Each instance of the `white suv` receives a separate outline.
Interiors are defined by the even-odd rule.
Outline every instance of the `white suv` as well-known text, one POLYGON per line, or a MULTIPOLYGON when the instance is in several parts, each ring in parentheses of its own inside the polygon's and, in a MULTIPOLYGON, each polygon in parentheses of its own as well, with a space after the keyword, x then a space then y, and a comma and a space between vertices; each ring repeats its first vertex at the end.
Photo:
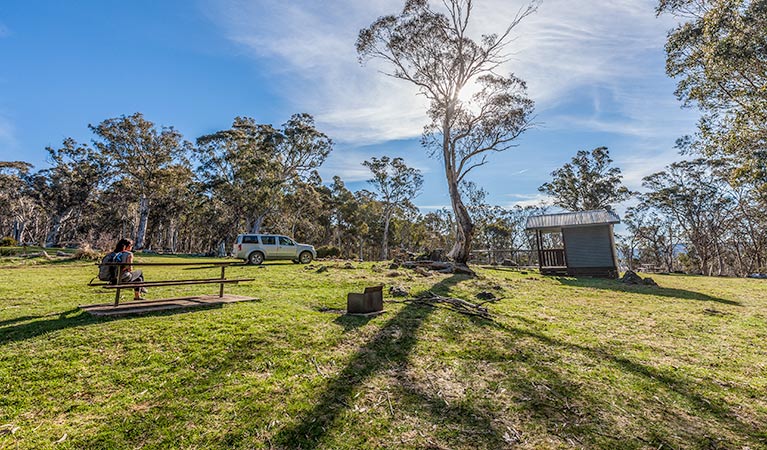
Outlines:
POLYGON ((290 237, 279 235, 255 234, 240 234, 237 237, 233 250, 235 257, 242 259, 251 264, 257 265, 261 264, 264 260, 291 260, 297 263, 308 264, 316 257, 316 252, 313 246, 309 245, 296 243, 290 237))

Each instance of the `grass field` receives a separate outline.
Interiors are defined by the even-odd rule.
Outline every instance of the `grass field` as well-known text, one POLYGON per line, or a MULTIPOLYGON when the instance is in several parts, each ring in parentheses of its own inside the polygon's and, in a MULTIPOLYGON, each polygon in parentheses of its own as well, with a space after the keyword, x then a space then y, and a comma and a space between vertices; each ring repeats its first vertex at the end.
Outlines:
MULTIPOLYGON (((435 449, 486 448, 767 448, 767 285, 766 281, 682 276, 654 276, 661 288, 624 286, 615 281, 548 277, 507 270, 479 269, 479 280, 454 275, 390 277, 365 263, 348 270, 332 262, 322 274, 288 262, 230 269, 231 276, 253 276, 256 282, 226 288, 229 293, 259 297, 257 301, 215 308, 117 318, 95 318, 79 311, 77 305, 111 301, 112 296, 85 285, 96 273, 92 263, 5 260, 0 271, 0 448, 22 449, 153 448, 431 448, 435 449), (491 321, 464 316, 448 310, 387 301, 385 314, 370 319, 341 316, 346 294, 377 283, 405 285, 414 293, 424 290, 470 299, 479 291, 491 291, 504 299, 488 306, 495 318, 491 321)), ((189 271, 172 268, 146 268, 148 280, 216 276, 216 269, 189 271)), ((216 285, 153 289, 148 298, 216 292, 216 285)), ((165 261, 167 257, 142 257, 143 261, 165 261)))

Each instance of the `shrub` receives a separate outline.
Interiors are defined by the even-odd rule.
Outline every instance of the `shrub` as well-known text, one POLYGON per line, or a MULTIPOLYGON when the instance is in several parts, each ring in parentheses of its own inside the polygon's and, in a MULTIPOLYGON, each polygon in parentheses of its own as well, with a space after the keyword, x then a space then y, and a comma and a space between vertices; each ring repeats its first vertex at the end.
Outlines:
POLYGON ((316 249, 318 259, 319 258, 336 257, 340 256, 341 251, 338 247, 332 246, 323 246, 316 249))
POLYGON ((86 243, 79 247, 74 254, 74 258, 78 260, 99 260, 100 256, 101 256, 99 252, 93 249, 90 245, 86 243))
POLYGON ((18 243, 14 238, 7 236, 0 239, 0 247, 11 247, 16 246, 19 244, 18 243))

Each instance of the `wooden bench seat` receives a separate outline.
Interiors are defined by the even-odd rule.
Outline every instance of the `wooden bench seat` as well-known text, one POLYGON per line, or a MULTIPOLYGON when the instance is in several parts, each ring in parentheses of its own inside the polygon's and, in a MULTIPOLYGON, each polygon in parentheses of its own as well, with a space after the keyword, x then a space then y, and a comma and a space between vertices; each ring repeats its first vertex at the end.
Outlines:
POLYGON ((227 284, 251 281, 255 278, 223 279, 217 278, 215 279, 178 280, 171 280, 151 282, 135 283, 107 284, 100 285, 103 289, 127 289, 169 286, 195 285, 200 284, 227 284))

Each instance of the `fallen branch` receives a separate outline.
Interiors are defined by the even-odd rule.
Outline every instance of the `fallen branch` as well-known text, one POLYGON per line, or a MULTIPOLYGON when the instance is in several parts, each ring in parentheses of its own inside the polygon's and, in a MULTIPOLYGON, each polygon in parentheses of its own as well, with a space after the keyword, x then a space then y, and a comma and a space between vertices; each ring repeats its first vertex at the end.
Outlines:
POLYGON ((471 316, 481 317, 487 319, 492 319, 492 316, 486 307, 481 304, 475 304, 462 299, 450 297, 445 297, 437 295, 430 291, 426 291, 415 298, 398 301, 388 301, 392 302, 413 303, 435 307, 439 304, 447 305, 447 308, 459 313, 471 316))

